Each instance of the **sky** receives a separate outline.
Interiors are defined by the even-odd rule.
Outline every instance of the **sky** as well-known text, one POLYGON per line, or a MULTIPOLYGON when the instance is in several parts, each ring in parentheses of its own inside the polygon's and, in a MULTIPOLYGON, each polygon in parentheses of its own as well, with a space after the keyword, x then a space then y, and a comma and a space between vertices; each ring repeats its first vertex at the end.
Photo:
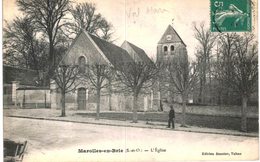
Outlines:
MULTIPOLYGON (((188 55, 191 59, 195 58, 194 53, 198 43, 194 37, 193 24, 195 21, 199 25, 202 21, 208 29, 209 28, 210 20, 210 0, 145 0, 78 0, 73 0, 77 3, 88 2, 92 2, 96 4, 97 10, 100 13, 110 22, 111 22, 114 28, 114 32, 113 39, 115 39, 115 44, 119 46, 126 40, 136 45, 144 50, 151 57, 155 59, 156 55, 156 50, 157 44, 169 24, 171 24, 187 46, 188 55)), ((14 0, 3 0, 3 19, 10 21, 20 14, 14 0)))

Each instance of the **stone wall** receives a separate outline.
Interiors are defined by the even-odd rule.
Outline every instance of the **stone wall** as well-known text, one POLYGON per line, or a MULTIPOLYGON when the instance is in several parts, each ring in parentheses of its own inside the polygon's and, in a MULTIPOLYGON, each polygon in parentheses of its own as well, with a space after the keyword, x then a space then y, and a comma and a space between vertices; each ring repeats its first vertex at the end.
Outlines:
MULTIPOLYGON (((225 116, 236 117, 240 117, 241 115, 241 106, 203 106, 187 105, 186 109, 186 113, 189 114, 198 114, 203 115, 220 116, 225 116)), ((247 111, 247 116, 250 117, 258 117, 258 113, 259 111, 257 106, 248 106, 247 111)), ((180 104, 173 104, 173 108, 174 107, 176 113, 181 113, 182 111, 182 105, 180 104)), ((164 104, 164 111, 168 112, 170 109, 170 105, 166 103, 162 103, 164 104)))
MULTIPOLYGON (((104 94, 101 96, 100 107, 100 111, 110 111, 110 104, 111 106, 111 110, 114 111, 132 111, 133 102, 133 98, 131 95, 127 95, 122 93, 112 93, 110 97, 109 94, 104 94)), ((154 103, 156 101, 153 99, 151 94, 140 94, 138 98, 138 104, 137 102, 138 107, 138 111, 155 111, 158 109, 154 103)), ((78 110, 78 103, 77 96, 78 98, 77 90, 73 91, 75 92, 66 93, 66 109, 69 109, 78 110)), ((95 92, 91 91, 86 91, 88 92, 86 99, 86 111, 96 111, 97 96, 96 96, 95 92)), ((56 89, 52 89, 54 90, 51 90, 51 108, 54 109, 60 109, 61 107, 61 96, 60 92, 56 89)))
POLYGON ((21 107, 22 108, 46 108, 50 107, 51 100, 50 97, 50 90, 45 88, 46 89, 42 89, 38 88, 37 89, 33 88, 18 88, 16 91, 16 102, 17 106, 21 107))
POLYGON ((6 105, 13 105, 14 103, 12 100, 12 84, 4 84, 3 87, 3 104, 6 105))

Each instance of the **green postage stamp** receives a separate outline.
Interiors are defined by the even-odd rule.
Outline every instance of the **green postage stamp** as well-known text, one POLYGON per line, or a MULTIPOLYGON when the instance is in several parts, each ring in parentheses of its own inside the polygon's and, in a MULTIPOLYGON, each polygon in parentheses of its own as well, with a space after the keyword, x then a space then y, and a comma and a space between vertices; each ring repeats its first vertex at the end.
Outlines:
POLYGON ((241 32, 250 31, 252 30, 251 19, 251 0, 210 0, 211 4, 210 3, 211 31, 214 32, 241 32))

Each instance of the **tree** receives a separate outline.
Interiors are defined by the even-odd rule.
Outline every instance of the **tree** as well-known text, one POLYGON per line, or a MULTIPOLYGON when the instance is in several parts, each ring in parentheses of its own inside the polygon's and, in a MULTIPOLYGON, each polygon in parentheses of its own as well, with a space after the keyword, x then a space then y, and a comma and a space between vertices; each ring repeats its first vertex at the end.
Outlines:
POLYGON ((55 51, 55 47, 58 41, 57 39, 57 35, 61 32, 62 28, 66 23, 61 22, 65 17, 66 13, 68 13, 70 0, 17 0, 17 4, 20 10, 26 14, 32 21, 37 27, 38 30, 43 32, 44 35, 47 35, 48 39, 49 47, 49 54, 48 58, 49 64, 49 74, 52 74, 53 69, 54 69, 57 62, 56 57, 55 51))
POLYGON ((7 23, 5 28, 3 29, 4 33, 4 40, 3 44, 4 50, 4 63, 12 65, 27 68, 39 71, 46 68, 46 64, 47 62, 46 57, 46 53, 45 48, 46 44, 43 39, 38 39, 36 38, 37 32, 37 30, 35 26, 31 21, 30 17, 26 17, 20 18, 21 17, 16 17, 11 24, 7 23))
POLYGON ((141 90, 144 90, 152 86, 154 80, 159 72, 159 69, 155 64, 151 63, 138 62, 138 63, 133 62, 129 62, 129 63, 120 64, 117 68, 118 68, 117 73, 117 77, 118 81, 124 85, 126 91, 132 93, 133 97, 133 122, 137 124, 138 119, 137 114, 137 101, 141 90))
POLYGON ((220 105, 221 103, 228 104, 232 104, 232 99, 234 99, 234 91, 233 87, 229 86, 229 83, 224 81, 227 80, 231 80, 232 78, 231 74, 232 66, 229 64, 235 55, 235 43, 238 35, 235 33, 226 33, 225 34, 221 34, 218 38, 216 59, 214 63, 213 64, 214 68, 213 75, 217 82, 217 88, 219 92, 218 96, 220 105), (224 67, 227 74, 225 77, 229 77, 224 79, 223 78, 222 72, 224 67))
POLYGON ((205 103, 205 94, 207 79, 206 75, 210 76, 209 79, 209 84, 211 84, 211 69, 210 62, 213 46, 214 48, 214 45, 216 37, 209 29, 205 29, 204 24, 202 22, 198 28, 195 23, 193 26, 194 26, 195 35, 194 33, 195 38, 199 43, 197 51, 197 56, 196 54, 198 64, 200 64, 199 75, 200 81, 199 79, 200 84, 199 91, 199 98, 200 102, 205 103))
POLYGON ((166 65, 166 72, 167 80, 166 80, 170 86, 169 90, 170 90, 174 93, 181 95, 182 101, 182 115, 181 126, 185 127, 186 125, 185 119, 186 117, 186 104, 188 97, 189 93, 191 92, 195 85, 197 80, 198 75, 197 68, 196 64, 191 64, 189 63, 186 49, 181 49, 179 54, 170 64, 166 65))
POLYGON ((75 86, 76 81, 78 73, 78 67, 74 65, 60 65, 55 69, 55 73, 53 77, 53 78, 58 86, 61 92, 61 101, 62 105, 61 112, 61 117, 62 117, 66 116, 65 109, 65 101, 66 93, 73 91, 77 86, 75 86))
MULTIPOLYGON (((89 81, 91 86, 92 85, 96 91, 97 99, 97 100, 96 119, 99 120, 100 114, 100 105, 101 93, 102 89, 109 88, 110 88, 111 84, 111 81, 113 77, 113 72, 110 66, 108 65, 104 65, 96 63, 95 64, 89 65, 87 67, 87 72, 85 72, 85 77, 87 80, 87 84, 89 81)), ((111 93, 110 91, 109 93, 111 93)))
POLYGON ((221 60, 219 60, 221 69, 221 79, 240 94, 242 100, 241 115, 241 131, 247 131, 247 101, 251 94, 257 90, 258 70, 258 56, 257 43, 254 38, 254 35, 245 33, 244 35, 240 35, 236 34, 232 37, 235 39, 233 43, 234 43, 233 54, 232 59, 229 60, 225 59, 226 57, 223 52, 221 60))
POLYGON ((109 23, 100 13, 96 13, 96 8, 95 4, 91 3, 80 3, 70 10, 75 22, 70 24, 70 28, 72 29, 72 33, 76 34, 76 35, 83 29, 87 31, 92 34, 96 35, 98 37, 108 41, 111 41, 111 37, 113 33, 112 30, 112 24, 109 23))

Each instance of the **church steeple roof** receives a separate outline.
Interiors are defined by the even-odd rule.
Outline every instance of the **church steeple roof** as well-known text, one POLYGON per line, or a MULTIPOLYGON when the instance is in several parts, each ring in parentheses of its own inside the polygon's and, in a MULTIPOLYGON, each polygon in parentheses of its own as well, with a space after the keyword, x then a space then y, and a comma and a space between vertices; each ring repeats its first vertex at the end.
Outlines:
POLYGON ((169 43, 176 42, 180 42, 184 45, 186 46, 186 45, 183 41, 179 35, 171 25, 168 25, 167 29, 166 30, 158 43, 159 44, 169 43))

